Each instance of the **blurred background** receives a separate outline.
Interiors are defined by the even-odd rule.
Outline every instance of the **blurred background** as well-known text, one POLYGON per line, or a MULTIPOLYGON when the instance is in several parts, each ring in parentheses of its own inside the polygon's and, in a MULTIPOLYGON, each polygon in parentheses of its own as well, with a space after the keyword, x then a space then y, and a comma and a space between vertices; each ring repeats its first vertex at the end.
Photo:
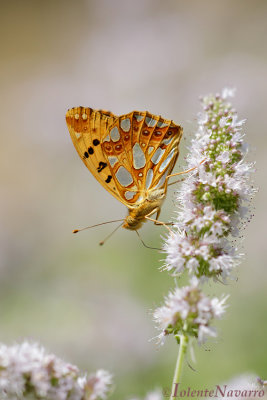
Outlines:
MULTIPOLYGON (((219 338, 200 348, 196 345, 197 365, 188 357, 196 372, 185 366, 184 383, 193 387, 211 387, 242 373, 255 373, 265 380, 267 376, 266 359, 266 211, 266 103, 267 83, 266 68, 267 2, 260 0, 249 1, 177 0, 77 0, 18 1, 1 2, 0 24, 1 44, 0 80, 1 84, 1 168, 0 341, 8 344, 28 338, 39 341, 50 351, 88 371, 104 368, 114 373, 117 388, 112 398, 123 399, 133 395, 142 396, 152 388, 170 386, 178 347, 170 337, 163 348, 148 340, 158 334, 152 321, 151 310, 160 305, 174 281, 165 273, 159 272, 163 256, 155 251, 144 248, 134 233, 120 230, 102 248, 98 244, 114 227, 108 225, 73 236, 71 229, 125 217, 126 208, 104 190, 84 166, 74 148, 65 124, 65 113, 68 108, 80 105, 108 109, 118 115, 135 110, 145 110, 172 119, 184 127, 184 139, 181 146, 182 152, 176 167, 177 172, 183 168, 187 145, 196 126, 196 115, 199 110, 198 96, 220 91, 224 86, 236 86, 237 94, 233 102, 241 118, 247 118, 245 129, 252 151, 250 158, 257 161, 256 183, 260 190, 254 202, 255 216, 247 228, 242 244, 245 259, 236 273, 238 280, 230 282, 228 286, 212 285, 207 289, 213 294, 231 293, 226 319, 217 323, 219 338)), ((147 245, 160 246, 163 229, 147 223, 140 233, 147 245)), ((162 209, 162 220, 169 220, 173 214, 173 189, 162 209)))

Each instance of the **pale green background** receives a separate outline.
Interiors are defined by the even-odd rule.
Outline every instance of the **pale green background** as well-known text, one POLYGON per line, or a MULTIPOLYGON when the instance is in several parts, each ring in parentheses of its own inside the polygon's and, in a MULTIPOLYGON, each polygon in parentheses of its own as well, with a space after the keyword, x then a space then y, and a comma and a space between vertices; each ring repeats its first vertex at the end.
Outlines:
MULTIPOLYGON (((168 275, 158 271, 163 256, 144 248, 134 233, 121 230, 102 248, 97 245, 111 230, 112 226, 104 226, 73 237, 72 228, 125 217, 126 209, 98 184, 79 159, 69 137, 64 118, 67 108, 82 105, 113 110, 118 115, 137 109, 158 113, 183 125, 185 139, 181 145, 182 153, 176 167, 177 172, 183 168, 187 145, 196 125, 195 116, 199 109, 198 95, 220 90, 225 86, 236 86, 238 90, 234 103, 241 118, 248 118, 244 129, 252 147, 251 160, 257 159, 256 183, 260 190, 253 204, 256 214, 246 229, 241 251, 247 256, 236 274, 239 280, 230 282, 228 286, 212 285, 208 289, 212 294, 231 293, 226 318, 218 323, 219 337, 201 348, 196 347, 197 365, 191 362, 196 372, 185 366, 185 383, 195 387, 210 387, 244 372, 253 372, 266 379, 266 160, 266 95, 267 91, 266 68, 267 2, 256 0, 217 1, 211 0, 151 0, 35 1, 2 1, 0 14, 1 54, 0 76, 1 84, 1 200, 0 340, 9 344, 27 338, 39 341, 51 351, 89 372, 102 367, 114 372, 117 389, 113 398, 120 399, 134 395, 142 396, 147 391, 160 386, 169 386, 172 377, 177 348, 171 337, 163 348, 148 340, 157 334, 151 316, 151 310, 160 304, 173 283, 168 275)), ((146 243, 159 246, 162 229, 149 224, 140 231, 146 243)), ((173 215, 172 189, 161 213, 164 221, 173 215)))

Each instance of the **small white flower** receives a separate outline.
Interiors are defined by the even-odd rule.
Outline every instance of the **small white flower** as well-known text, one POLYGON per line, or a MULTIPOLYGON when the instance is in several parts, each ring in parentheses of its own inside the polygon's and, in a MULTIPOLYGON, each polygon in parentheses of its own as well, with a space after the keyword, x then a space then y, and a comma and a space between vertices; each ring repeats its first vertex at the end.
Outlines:
POLYGON ((222 276, 225 277, 229 276, 229 275, 232 270, 235 263, 235 259, 231 256, 227 254, 223 254, 223 255, 209 259, 209 268, 210 272, 215 271, 222 271, 222 276))
POLYGON ((113 382, 112 375, 108 372, 104 370, 100 369, 95 374, 91 374, 86 380, 84 387, 85 389, 89 388, 91 389, 90 400, 94 400, 98 399, 105 400, 110 392, 112 388, 113 382))
POLYGON ((198 121, 200 125, 204 125, 208 120, 208 114, 206 113, 199 113, 198 116, 198 121))
POLYGON ((205 260, 208 260, 210 257, 210 250, 209 245, 208 245, 204 243, 200 243, 199 249, 198 247, 195 251, 195 255, 200 256, 205 260))
POLYGON ((167 241, 165 247, 168 252, 166 262, 166 266, 163 268, 169 270, 169 266, 171 268, 175 268, 178 272, 182 272, 184 268, 185 260, 180 250, 181 246, 181 242, 186 239, 185 238, 180 236, 179 233, 175 233, 177 234, 171 235, 169 236, 167 241))
POLYGON ((241 143, 244 136, 244 134, 239 131, 238 131, 234 133, 231 139, 231 142, 232 146, 236 147, 236 145, 241 143))
POLYGON ((186 265, 190 274, 196 274, 197 272, 197 270, 199 266, 199 261, 195 258, 190 258, 190 260, 186 262, 188 263, 186 265))
POLYGON ((223 164, 228 163, 228 162, 230 159, 230 152, 228 151, 224 151, 222 154, 217 157, 217 160, 222 162, 223 164))
POLYGON ((214 240, 218 239, 221 236, 227 231, 227 229, 224 224, 220 221, 217 221, 213 223, 210 229, 211 235, 215 236, 214 237, 214 240))
POLYGON ((180 250, 185 257, 193 255, 195 250, 193 245, 186 239, 188 238, 184 238, 183 242, 182 240, 180 246, 180 250))
POLYGON ((209 220, 213 220, 215 215, 216 215, 216 211, 212 208, 212 206, 208 205, 210 206, 205 206, 203 209, 203 215, 204 219, 209 220))
POLYGON ((170 307, 164 306, 155 310, 154 314, 154 318, 156 322, 160 325, 163 330, 167 329, 168 326, 172 323, 173 319, 173 311, 170 307))
POLYGON ((221 94, 222 99, 226 99, 230 97, 234 97, 236 90, 235 88, 224 88, 222 92, 222 96, 221 94))
POLYGON ((231 127, 236 128, 238 128, 242 126, 246 121, 246 119, 240 120, 238 122, 238 117, 237 115, 233 115, 232 118, 231 127))
POLYGON ((198 333, 198 339, 199 343, 205 343, 208 337, 216 337, 217 333, 216 334, 216 329, 212 327, 208 327, 204 325, 200 325, 198 333))
POLYGON ((225 304, 226 300, 230 297, 229 296, 230 295, 225 296, 220 300, 217 298, 213 298, 211 301, 212 310, 215 317, 216 318, 221 318, 224 313, 227 306, 225 304))
POLYGON ((223 117, 222 116, 219 122, 219 126, 222 128, 223 128, 227 125, 228 121, 229 118, 223 117))
POLYGON ((215 187, 217 183, 217 178, 210 172, 206 172, 204 164, 199 167, 199 182, 204 183, 202 184, 207 184, 215 187))

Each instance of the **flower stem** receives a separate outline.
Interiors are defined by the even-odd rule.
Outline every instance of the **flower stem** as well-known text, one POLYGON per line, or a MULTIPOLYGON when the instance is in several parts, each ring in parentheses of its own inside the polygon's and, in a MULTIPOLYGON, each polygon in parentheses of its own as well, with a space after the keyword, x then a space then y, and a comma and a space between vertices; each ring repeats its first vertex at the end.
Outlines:
POLYGON ((173 398, 177 398, 177 393, 178 385, 180 382, 182 371, 184 357, 186 353, 187 349, 188 342, 188 338, 186 335, 182 334, 180 336, 179 334, 180 340, 180 342, 178 355, 177 359, 176 364, 173 381, 172 385, 171 392, 170 400, 173 400, 173 398))

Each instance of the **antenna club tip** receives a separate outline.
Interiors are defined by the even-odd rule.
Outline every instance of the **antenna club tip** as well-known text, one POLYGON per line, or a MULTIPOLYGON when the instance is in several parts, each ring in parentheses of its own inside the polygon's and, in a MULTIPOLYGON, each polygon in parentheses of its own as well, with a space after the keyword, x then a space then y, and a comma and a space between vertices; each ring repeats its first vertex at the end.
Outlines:
POLYGON ((74 234, 80 232, 78 231, 80 230, 76 229, 71 232, 74 234))
POLYGON ((100 242, 99 243, 100 246, 104 245, 104 241, 102 241, 100 242))

